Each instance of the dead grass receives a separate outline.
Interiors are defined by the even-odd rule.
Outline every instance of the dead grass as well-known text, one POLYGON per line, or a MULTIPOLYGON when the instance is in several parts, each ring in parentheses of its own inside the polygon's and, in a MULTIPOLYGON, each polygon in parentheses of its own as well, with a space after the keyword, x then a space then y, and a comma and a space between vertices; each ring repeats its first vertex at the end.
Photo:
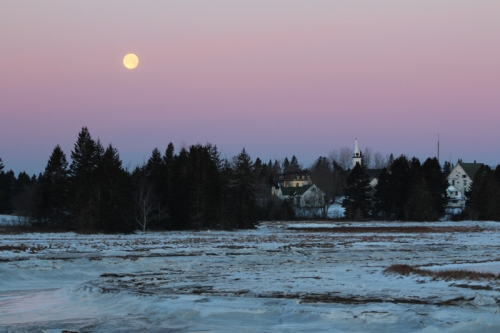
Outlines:
POLYGON ((403 264, 394 264, 384 270, 384 273, 389 274, 397 274, 407 276, 413 274, 426 277, 430 277, 434 280, 443 280, 447 281, 452 280, 473 280, 477 281, 482 280, 500 280, 500 274, 497 275, 492 273, 484 272, 479 272, 462 269, 456 270, 440 270, 436 271, 425 269, 417 268, 409 265, 403 264))
POLYGON ((461 233, 482 232, 486 229, 475 226, 468 227, 462 226, 411 226, 392 226, 358 227, 342 227, 322 227, 318 228, 306 227, 289 227, 287 230, 310 232, 319 232, 342 233, 414 233, 448 233, 457 232, 461 233))
POLYGON ((25 251, 28 247, 24 244, 20 244, 22 245, 8 245, 0 246, 0 251, 25 251))

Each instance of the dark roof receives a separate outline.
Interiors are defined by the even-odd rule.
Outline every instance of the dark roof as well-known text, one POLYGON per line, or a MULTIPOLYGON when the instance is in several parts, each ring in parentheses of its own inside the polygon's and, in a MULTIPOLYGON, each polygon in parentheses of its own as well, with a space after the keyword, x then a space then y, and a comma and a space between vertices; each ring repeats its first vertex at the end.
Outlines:
POLYGON ((279 180, 301 180, 302 175, 303 176, 307 176, 306 179, 308 180, 310 179, 310 175, 308 171, 306 170, 302 171, 292 171, 280 174, 279 176, 279 180))
POLYGON ((294 174, 301 175, 307 175, 309 174, 309 170, 307 169, 303 169, 305 170, 288 171, 280 174, 281 175, 296 175, 294 174))
POLYGON ((281 187, 281 189, 282 195, 287 196, 298 195, 302 195, 313 185, 304 185, 306 186, 296 187, 281 187))
POLYGON ((463 169, 469 177, 469 178, 474 179, 474 177, 479 168, 484 164, 482 163, 465 163, 459 162, 461 163, 458 163, 463 169))

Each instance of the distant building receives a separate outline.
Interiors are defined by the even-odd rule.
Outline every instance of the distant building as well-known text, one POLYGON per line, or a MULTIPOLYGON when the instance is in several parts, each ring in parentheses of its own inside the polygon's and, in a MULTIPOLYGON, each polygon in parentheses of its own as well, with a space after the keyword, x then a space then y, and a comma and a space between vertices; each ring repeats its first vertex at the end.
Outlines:
POLYGON ((310 177, 310 175, 308 171, 295 171, 291 172, 287 172, 279 175, 279 183, 280 187, 301 187, 307 185, 311 185, 312 183, 310 177))
MULTIPOLYGON (((366 173, 368 176, 370 180, 370 185, 373 189, 378 183, 378 180, 382 171, 382 169, 366 169, 366 173)), ((362 165, 362 160, 363 156, 358 146, 357 137, 355 140, 355 146, 353 154, 352 161, 353 168, 358 164, 362 165)))
POLYGON ((458 189, 453 186, 450 185, 447 189, 447 195, 449 199, 448 202, 447 208, 454 209, 458 208, 462 210, 465 206, 465 197, 458 189))
POLYGON ((273 187, 273 194, 279 197, 280 199, 285 200, 287 199, 291 201, 295 207, 306 208, 320 208, 324 207, 325 201, 325 193, 313 184, 311 185, 307 185, 296 187, 273 187))
POLYGON ((474 177, 476 173, 483 164, 484 163, 478 163, 477 164, 475 160, 474 163, 466 163, 460 162, 454 167, 450 173, 447 178, 449 184, 455 188, 464 196, 466 191, 473 181, 474 177))
POLYGON ((279 183, 272 187, 271 193, 284 201, 286 199, 291 201, 295 207, 306 208, 313 208, 324 207, 324 200, 325 195, 324 192, 312 183, 310 175, 308 171, 296 170, 298 171, 287 172, 279 175, 279 183))
POLYGON ((356 164, 362 165, 362 154, 358 147, 357 137, 355 140, 355 146, 352 159, 352 166, 353 168, 357 165, 356 164))

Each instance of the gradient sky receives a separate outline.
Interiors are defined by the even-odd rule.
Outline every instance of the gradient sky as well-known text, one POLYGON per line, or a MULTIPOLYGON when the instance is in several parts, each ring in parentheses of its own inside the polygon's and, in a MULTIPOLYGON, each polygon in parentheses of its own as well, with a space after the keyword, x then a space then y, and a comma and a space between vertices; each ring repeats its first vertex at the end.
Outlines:
POLYGON ((235 1, 227 0, 129 1, 125 0, 45 1, 0 1, 0 155, 6 168, 31 173, 42 172, 55 145, 59 143, 69 158, 81 126, 87 126, 93 138, 112 144, 118 149, 125 165, 135 166, 147 160, 155 146, 163 152, 170 141, 175 144, 177 153, 181 144, 210 143, 218 145, 224 156, 230 158, 245 148, 252 158, 259 157, 265 161, 295 155, 306 168, 318 157, 345 146, 352 147, 357 137, 361 148, 368 146, 385 154, 416 156, 422 159, 436 155, 437 132, 441 134, 441 160, 481 161, 494 166, 500 162, 500 1, 496 0, 366 0, 284 1, 262 0, 235 1), (127 70, 121 60, 128 53, 136 53, 141 61, 135 70, 127 70))

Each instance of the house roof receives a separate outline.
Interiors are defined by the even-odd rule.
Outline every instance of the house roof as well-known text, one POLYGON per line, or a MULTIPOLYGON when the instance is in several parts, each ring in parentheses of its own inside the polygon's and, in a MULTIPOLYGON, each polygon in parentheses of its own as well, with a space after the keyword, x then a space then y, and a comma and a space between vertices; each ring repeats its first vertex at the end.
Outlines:
POLYGON ((303 195, 312 185, 304 185, 306 186, 296 187, 281 187, 281 192, 283 196, 299 195, 303 195))
POLYGON ((456 188, 455 187, 450 185, 447 189, 448 194, 449 193, 451 192, 455 192, 456 198, 460 198, 462 197, 462 193, 456 188))
POLYGON ((483 164, 484 163, 465 163, 459 162, 461 163, 458 163, 463 169, 469 177, 469 178, 473 179, 475 175, 478 170, 483 164))

